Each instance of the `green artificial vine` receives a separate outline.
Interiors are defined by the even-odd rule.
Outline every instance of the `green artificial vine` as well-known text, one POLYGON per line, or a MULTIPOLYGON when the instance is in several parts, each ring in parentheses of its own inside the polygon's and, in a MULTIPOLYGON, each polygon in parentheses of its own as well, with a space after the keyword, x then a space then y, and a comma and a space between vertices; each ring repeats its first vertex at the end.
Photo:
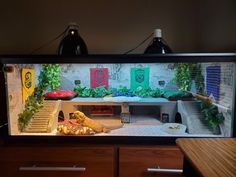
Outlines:
POLYGON ((38 78, 39 83, 37 87, 35 87, 33 94, 29 96, 26 100, 25 107, 24 111, 18 115, 18 122, 19 128, 21 131, 26 127, 33 116, 38 110, 38 109, 43 107, 43 102, 44 100, 43 93, 49 86, 51 90, 53 90, 58 89, 60 86, 60 65, 58 64, 43 64, 42 67, 42 69, 38 78))
POLYGON ((175 74, 174 81, 179 85, 180 89, 186 91, 190 89, 191 78, 190 77, 190 64, 186 63, 179 63, 175 65, 175 74))
POLYGON ((74 90, 80 98, 81 97, 104 97, 108 95, 112 94, 113 90, 114 89, 107 89, 103 86, 99 86, 95 88, 86 87, 80 86, 82 85, 78 85, 76 86, 75 86, 74 90))
MULTIPOLYGON (((19 128, 21 131, 26 127, 33 116, 38 110, 38 109, 43 107, 43 105, 44 97, 42 95, 38 95, 37 92, 34 92, 33 94, 28 97, 25 104, 25 108, 23 112, 18 115, 18 122, 19 128)), ((35 88, 36 91, 39 88, 35 88)))
POLYGON ((134 94, 138 96, 143 98, 146 97, 160 97, 162 96, 162 92, 159 88, 153 89, 149 87, 145 88, 138 88, 132 92, 134 93, 134 94))
POLYGON ((205 118, 210 126, 214 129, 221 123, 224 121, 224 117, 222 113, 219 113, 217 106, 214 105, 208 101, 201 101, 201 111, 204 115, 205 118))
MULTIPOLYGON (((177 63, 175 66, 175 79, 174 77, 175 82, 179 85, 180 89, 186 91, 190 90, 191 85, 191 81, 194 80, 196 85, 196 92, 202 95, 205 95, 204 88, 204 78, 201 72, 201 66, 200 64, 186 63, 177 63)), ((206 120, 210 126, 215 130, 217 126, 224 121, 224 117, 222 113, 219 113, 217 106, 214 105, 208 101, 205 101, 201 100, 201 112, 203 113, 206 120)))
POLYGON ((41 72, 38 78, 39 82, 39 86, 42 90, 46 90, 47 87, 50 87, 50 90, 55 90, 59 88, 60 86, 60 65, 58 64, 44 64, 43 63, 41 72))
POLYGON ((191 79, 194 80, 196 85, 196 89, 197 93, 202 94, 204 94, 204 89, 205 85, 204 82, 204 78, 202 74, 202 69, 200 64, 192 64, 190 68, 190 71, 191 79))
POLYGON ((115 94, 121 96, 136 96, 134 95, 141 97, 161 97, 162 95, 162 90, 158 88, 153 89, 149 87, 147 88, 137 88, 137 89, 133 91, 124 86, 120 86, 118 89, 114 88, 107 89, 103 86, 95 87, 97 88, 84 87, 80 85, 76 85, 78 86, 75 86, 74 90, 80 98, 81 97, 104 97, 108 95, 115 94))
POLYGON ((200 64, 186 63, 179 63, 175 64, 175 73, 174 80, 179 86, 181 90, 185 91, 189 91, 191 87, 191 81, 194 80, 196 84, 196 89, 198 93, 204 93, 204 78, 201 73, 201 66, 200 64))
POLYGON ((95 88, 93 88, 92 93, 93 97, 103 97, 107 95, 112 94, 112 89, 107 89, 103 86, 99 86, 95 88))

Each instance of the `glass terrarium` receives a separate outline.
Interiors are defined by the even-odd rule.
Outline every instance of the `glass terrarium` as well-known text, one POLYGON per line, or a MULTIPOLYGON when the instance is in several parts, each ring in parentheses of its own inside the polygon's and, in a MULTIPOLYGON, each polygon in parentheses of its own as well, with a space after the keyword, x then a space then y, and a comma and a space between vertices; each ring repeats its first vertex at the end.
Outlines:
POLYGON ((205 56, 201 55, 177 55, 173 55, 147 57, 141 56, 101 56, 73 58, 42 57, 36 60, 32 57, 9 60, 8 58, 2 59, 6 84, 6 92, 9 135, 65 136, 151 136, 155 137, 164 136, 212 136, 227 137, 232 136, 234 109, 235 83, 235 67, 234 56, 216 55, 205 56))

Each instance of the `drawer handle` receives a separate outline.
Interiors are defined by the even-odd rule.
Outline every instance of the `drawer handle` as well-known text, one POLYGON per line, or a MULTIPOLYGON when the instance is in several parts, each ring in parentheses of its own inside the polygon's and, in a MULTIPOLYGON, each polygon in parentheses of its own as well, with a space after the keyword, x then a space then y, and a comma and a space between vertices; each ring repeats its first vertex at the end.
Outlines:
POLYGON ((84 167, 79 167, 75 165, 71 167, 44 167, 33 165, 34 166, 24 167, 19 167, 19 170, 22 171, 84 171, 87 169, 84 167))
POLYGON ((147 171, 150 172, 155 172, 170 173, 183 173, 183 170, 181 169, 168 169, 154 168, 147 168, 147 171))

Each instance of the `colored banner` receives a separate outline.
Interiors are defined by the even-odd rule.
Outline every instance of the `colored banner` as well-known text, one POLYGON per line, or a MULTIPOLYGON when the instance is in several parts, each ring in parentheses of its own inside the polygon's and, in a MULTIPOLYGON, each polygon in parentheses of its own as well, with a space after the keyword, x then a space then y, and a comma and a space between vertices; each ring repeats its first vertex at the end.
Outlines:
MULTIPOLYGON (((99 86, 104 86, 107 90, 108 88, 108 68, 90 68, 90 86, 91 88, 95 88, 99 86)), ((100 116, 113 115, 113 107, 111 106, 92 106, 91 111, 91 115, 96 116, 100 116)))
POLYGON ((206 69, 206 92, 208 96, 209 96, 213 95, 214 99, 218 101, 219 101, 220 84, 221 76, 221 67, 219 66, 208 66, 206 69))
POLYGON ((142 88, 146 88, 149 87, 149 68, 131 68, 131 75, 130 73, 131 77, 131 89, 134 90, 135 90, 140 87, 142 88))
POLYGON ((35 88, 34 81, 34 69, 29 69, 23 68, 22 71, 21 75, 22 79, 22 101, 24 104, 28 96, 30 96, 34 91, 34 86, 35 88))
POLYGON ((108 88, 108 68, 90 68, 90 86, 91 88, 95 88, 99 86, 104 86, 107 90, 108 88))

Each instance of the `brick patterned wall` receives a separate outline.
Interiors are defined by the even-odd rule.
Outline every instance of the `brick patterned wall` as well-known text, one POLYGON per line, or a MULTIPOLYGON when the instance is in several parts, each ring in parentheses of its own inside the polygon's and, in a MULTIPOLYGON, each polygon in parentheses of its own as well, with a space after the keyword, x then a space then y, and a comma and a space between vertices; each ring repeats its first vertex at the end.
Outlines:
POLYGON ((232 113, 233 93, 233 74, 234 64, 232 63, 206 63, 202 64, 202 72, 205 78, 206 76, 206 68, 209 66, 220 66, 221 68, 219 91, 219 100, 215 102, 218 104, 223 107, 219 107, 218 106, 219 112, 222 112, 225 118, 225 121, 220 125, 221 131, 222 132, 224 136, 230 136, 231 132, 232 120, 232 113), (228 108, 228 112, 226 109, 223 108, 228 108))

